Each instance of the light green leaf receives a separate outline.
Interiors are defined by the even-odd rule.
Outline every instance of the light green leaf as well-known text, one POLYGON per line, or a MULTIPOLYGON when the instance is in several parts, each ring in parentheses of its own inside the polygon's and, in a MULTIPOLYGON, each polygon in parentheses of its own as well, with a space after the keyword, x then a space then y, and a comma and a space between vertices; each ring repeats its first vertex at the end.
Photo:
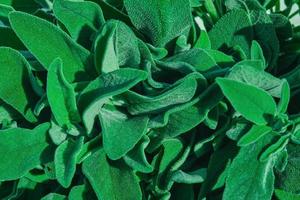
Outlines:
POLYGON ((115 160, 119 159, 132 149, 145 134, 147 130, 147 126, 149 119, 147 116, 142 116, 132 117, 123 113, 115 108, 107 106, 101 109, 99 113, 99 117, 102 129, 103 139, 103 146, 105 151, 110 159, 115 160))
POLYGON ((255 142, 260 139, 265 135, 271 132, 272 130, 272 128, 267 126, 261 125, 263 126, 253 125, 249 131, 244 135, 241 138, 238 142, 238 146, 246 146, 255 142))
POLYGON ((76 40, 80 43, 85 42, 90 39, 89 37, 93 34, 103 25, 105 21, 102 12, 101 8, 96 4, 92 2, 88 1, 79 1, 59 0, 55 0, 53 6, 53 10, 55 17, 63 23, 74 40, 76 40))
POLYGON ((175 107, 169 110, 163 115, 157 118, 152 123, 156 122, 160 122, 161 124, 159 128, 155 129, 159 134, 166 136, 175 137, 181 134, 189 131, 195 127, 203 121, 207 115, 210 110, 214 107, 223 99, 223 95, 219 88, 215 84, 210 87, 198 97, 194 100, 185 104, 175 107))
POLYGON ((95 54, 94 58, 96 69, 100 75, 101 71, 103 73, 108 73, 116 70, 119 69, 119 65, 118 60, 116 53, 115 46, 115 41, 116 27, 117 25, 113 23, 106 23, 103 27, 95 40, 94 49, 95 54))
POLYGON ((285 113, 287 111, 290 98, 290 88, 288 82, 284 79, 282 83, 281 97, 279 103, 278 102, 278 107, 277 109, 279 113, 285 113))
POLYGON ((98 198, 98 199, 121 200, 142 200, 142 195, 141 190, 138 181, 138 179, 131 169, 121 160, 117 161, 111 161, 107 158, 105 153, 103 149, 98 149, 93 155, 86 159, 83 163, 82 169, 84 174, 87 178, 92 186, 98 198))
POLYGON ((191 65, 195 68, 195 70, 202 72, 218 66, 212 55, 210 55, 208 51, 204 49, 194 48, 192 49, 191 49, 175 55, 174 56, 167 59, 165 60, 168 62, 183 62, 187 63, 191 65))
POLYGON ((115 45, 115 49, 117 54, 119 65, 119 66, 126 67, 139 68, 141 63, 141 59, 140 46, 141 41, 139 40, 135 34, 135 33, 131 28, 121 21, 117 20, 110 21, 110 23, 112 23, 116 24, 115 45))
POLYGON ((221 88, 224 94, 230 102, 236 111, 240 113, 244 117, 248 120, 259 125, 265 125, 268 121, 267 117, 275 116, 276 109, 276 105, 274 99, 266 92, 259 88, 236 81, 224 78, 217 78, 217 83, 221 88))
POLYGON ((158 169, 158 173, 163 173, 171 164, 180 157, 184 147, 184 145, 182 141, 178 139, 174 138, 169 138, 171 139, 167 139, 162 142, 162 146, 163 148, 161 152, 161 156, 158 169))
POLYGON ((86 187, 88 186, 85 184, 83 185, 79 185, 72 187, 72 188, 69 193, 68 198, 68 200, 84 200, 95 199, 97 198, 93 192, 93 191, 90 190, 90 187, 86 187))
POLYGON ((300 195, 299 195, 292 193, 284 191, 285 190, 276 189, 275 191, 275 195, 278 199, 279 200, 300 200, 300 195))
POLYGON ((280 97, 282 92, 282 80, 270 74, 259 69, 253 67, 249 65, 251 63, 246 63, 242 62, 244 63, 239 63, 234 66, 228 76, 228 78, 238 81, 246 83, 260 88, 266 91, 270 94, 275 97, 280 97))
POLYGON ((211 43, 207 32, 202 30, 201 31, 200 36, 196 42, 194 46, 194 48, 207 49, 211 49, 211 43))
POLYGON ((253 36, 253 31, 251 27, 251 23, 250 19, 245 11, 237 9, 229 12, 219 19, 212 29, 208 33, 211 43, 213 49, 218 49, 223 48, 221 49, 231 48, 239 45, 242 50, 246 53, 247 57, 251 56, 250 55, 250 49, 251 43, 253 36))
POLYGON ((66 196, 60 194, 54 193, 49 193, 49 194, 45 196, 40 200, 66 200, 66 196))
POLYGON ((147 78, 147 73, 143 71, 134 69, 127 68, 123 68, 107 74, 103 74, 93 81, 92 80, 89 84, 80 94, 78 101, 79 108, 82 113, 83 122, 87 130, 88 134, 90 133, 93 127, 95 118, 101 108, 105 102, 107 102, 110 97, 120 94, 128 90, 135 85, 140 82, 147 78))
POLYGON ((223 200, 270 200, 272 196, 274 185, 273 160, 271 159, 261 162, 257 159, 265 145, 271 141, 272 137, 266 137, 253 144, 241 148, 239 154, 235 158, 230 166, 228 176, 226 180, 225 190, 223 196, 223 200))
POLYGON ((130 18, 135 27, 146 35, 151 41, 155 46, 163 46, 171 40, 178 36, 183 34, 187 34, 192 25, 191 9, 189 1, 183 0, 172 0, 168 1, 156 0, 145 1, 125 0, 124 4, 130 18), (176 13, 176 15, 173 14, 176 13))
POLYGON ((91 67, 89 61, 90 53, 82 47, 75 43, 68 35, 52 24, 44 20, 39 18, 22 12, 14 11, 9 14, 9 18, 11 25, 13 29, 21 40, 30 51, 47 70, 55 58, 60 57, 64 64, 64 73, 68 81, 72 82, 75 80, 87 80, 91 78, 86 72, 92 70, 87 67, 91 67))
POLYGON ((270 159, 273 156, 279 153, 285 149, 287 144, 288 144, 289 140, 289 135, 284 135, 286 136, 281 136, 278 140, 271 145, 266 148, 261 154, 259 158, 260 161, 263 162, 270 159))
POLYGON ((127 153, 124 157, 124 162, 125 160, 126 164, 133 168, 133 169, 144 173, 148 173, 152 172, 153 168, 149 163, 145 154, 145 150, 148 145, 150 141, 149 137, 148 137, 145 135, 134 148, 127 153))
POLYGON ((47 77, 47 96, 50 107, 53 114, 56 120, 60 126, 67 129, 71 128, 73 123, 77 123, 81 120, 77 109, 74 89, 70 83, 68 83, 64 76, 63 71, 63 64, 61 59, 55 59, 51 65, 50 65, 47 77))
POLYGON ((172 175, 171 180, 177 183, 191 184, 200 183, 201 183, 205 180, 206 176, 207 169, 206 168, 202 168, 191 172, 185 172, 181 170, 175 171, 172 175))
POLYGON ((226 54, 221 51, 210 49, 206 49, 205 51, 213 58, 217 65, 223 68, 228 67, 232 67, 232 66, 235 62, 232 56, 230 56, 226 54))
POLYGON ((0 23, 1 21, 4 25, 9 26, 8 16, 9 12, 14 11, 14 8, 8 5, 2 4, 2 3, 1 1, 0 8, 0 23))
POLYGON ((54 159, 55 167, 56 178, 57 180, 63 187, 68 188, 71 184, 74 175, 76 170, 76 164, 77 156, 79 155, 81 148, 83 144, 83 137, 81 137, 75 141, 71 139, 66 140, 56 148, 54 159))
POLYGON ((161 94, 153 97, 145 96, 139 94, 132 91, 127 92, 122 95, 128 104, 127 108, 130 114, 135 115, 139 114, 152 113, 156 113, 167 109, 179 104, 184 103, 192 99, 196 91, 197 86, 197 82, 194 76, 192 75, 184 78, 178 81, 173 85, 161 94))
POLYGON ((38 126, 32 130, 20 128, 12 128, 4 130, 0 130, 0 154, 4 162, 1 162, 0 167, 0 181, 5 181, 18 179, 23 176, 29 171, 41 163, 41 157, 43 152, 48 145, 46 135, 49 128, 49 123, 45 123, 38 126))

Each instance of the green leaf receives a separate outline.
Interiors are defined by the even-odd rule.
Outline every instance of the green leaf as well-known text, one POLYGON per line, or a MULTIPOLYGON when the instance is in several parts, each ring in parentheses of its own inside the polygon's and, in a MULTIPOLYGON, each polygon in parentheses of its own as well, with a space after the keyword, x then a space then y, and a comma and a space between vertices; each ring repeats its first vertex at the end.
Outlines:
POLYGON ((225 190, 223 196, 223 200, 236 200, 240 199, 247 200, 270 200, 272 196, 274 185, 273 160, 271 159, 267 160, 263 162, 258 161, 258 157, 260 153, 264 146, 270 142, 271 137, 265 137, 264 138, 255 143, 241 148, 240 151, 231 164, 226 182, 225 190))
POLYGON ((253 125, 249 131, 244 135, 242 136, 238 142, 238 146, 246 146, 254 143, 258 140, 260 139, 265 135, 271 132, 272 130, 272 128, 267 126, 261 125, 263 126, 253 125))
POLYGON ((150 141, 149 137, 145 136, 139 141, 139 143, 135 145, 135 147, 131 150, 124 156, 124 160, 126 163, 128 165, 134 169, 135 170, 145 173, 149 173, 153 171, 153 168, 149 163, 145 154, 145 150, 148 145, 150 141))
POLYGON ((274 67, 277 61, 278 56, 280 51, 279 47, 279 43, 275 30, 275 28, 271 19, 267 13, 263 10, 255 10, 250 13, 250 16, 252 23, 253 21, 254 38, 260 45, 262 47, 266 61, 267 66, 274 67))
POLYGON ((160 126, 156 131, 160 134, 166 136, 175 137, 181 134, 189 131, 193 128, 200 124, 205 118, 210 110, 214 107, 223 99, 223 95, 220 90, 216 85, 212 85, 202 94, 194 100, 190 102, 173 108, 169 110, 161 117, 154 120, 159 122, 162 121, 160 126))
POLYGON ((72 82, 75 80, 87 80, 91 77, 86 73, 91 69, 87 69, 89 67, 89 52, 82 47, 75 43, 68 35, 52 24, 44 20, 34 16, 25 13, 14 11, 9 14, 9 18, 11 25, 13 29, 21 40, 30 51, 47 70, 55 58, 60 57, 64 64, 64 73, 68 81, 72 82))
POLYGON ((290 100, 290 88, 288 83, 285 79, 282 83, 281 97, 279 103, 278 102, 278 107, 277 109, 279 113, 285 113, 287 111, 289 102, 290 100))
POLYGON ((288 162, 286 166, 284 171, 282 172, 277 173, 276 180, 277 189, 278 188, 284 190, 287 192, 294 193, 298 194, 300 186, 299 181, 300 173, 300 169, 299 165, 300 161, 300 149, 298 144, 294 144, 290 143, 287 147, 288 153, 288 162))
POLYGON ((115 36, 115 48, 118 59, 119 66, 126 67, 139 68, 141 63, 140 45, 141 41, 139 40, 135 34, 134 30, 131 29, 131 28, 121 21, 117 20, 114 20, 107 23, 111 23, 116 24, 116 32, 114 36, 115 36))
POLYGON ((244 63, 246 62, 242 62, 235 65, 228 76, 228 78, 238 81, 246 83, 260 88, 266 91, 270 94, 275 97, 280 97, 282 92, 282 80, 279 79, 268 73, 254 67, 250 66, 250 62, 244 63))
POLYGON ((275 191, 275 195, 278 199, 279 200, 300 200, 300 195, 299 195, 292 193, 284 191, 285 190, 276 189, 275 191))
POLYGON ((0 130, 0 154, 2 158, 5 162, 1 162, 0 167, 0 181, 5 181, 18 179, 26 174, 30 170, 34 168, 38 165, 42 163, 41 158, 43 152, 48 145, 46 139, 46 135, 49 128, 49 123, 45 123, 38 126, 34 130, 19 128, 12 128, 4 130, 0 130))
POLYGON ((40 200, 66 200, 66 197, 63 195, 55 193, 49 193, 49 194, 45 196, 40 200))
POLYGON ((64 76, 63 71, 63 64, 61 59, 55 59, 51 65, 50 65, 47 77, 47 96, 50 107, 53 114, 56 120, 61 127, 69 129, 71 128, 73 123, 77 123, 81 120, 77 109, 74 89, 70 83, 68 83, 64 76))
POLYGON ((89 186, 88 188, 86 184, 82 185, 78 185, 71 188, 73 189, 71 189, 69 194, 68 197, 69 200, 80 200, 95 199, 97 198, 93 192, 93 190, 92 192, 89 186))
POLYGON ((260 161, 263 162, 270 159, 273 156, 283 151, 288 143, 289 141, 289 135, 284 135, 286 136, 282 136, 273 144, 267 147, 261 154, 259 158, 260 161))
POLYGON ((263 125, 268 122, 267 117, 274 116, 276 109, 276 105, 274 99, 267 93, 261 89, 247 84, 228 79, 224 78, 217 78, 217 83, 221 88, 224 94, 230 102, 236 111, 240 113, 244 117, 248 120, 259 125, 263 125))
POLYGON ((4 25, 9 26, 8 16, 9 12, 14 11, 13 7, 3 4, 0 4, 0 23, 1 21, 4 25))
POLYGON ((266 62, 264 56, 263 51, 261 47, 257 41, 253 40, 252 42, 251 49, 251 60, 261 60, 263 63, 266 68, 266 62))
POLYGON ((231 48, 239 45, 242 50, 246 53, 247 57, 251 56, 250 55, 250 49, 251 43, 253 36, 253 31, 251 27, 251 23, 249 18, 246 12, 242 10, 233 10, 226 14, 221 18, 218 21, 214 26, 209 32, 209 36, 211 43, 213 49, 222 49, 231 48))
POLYGON ((200 36, 196 42, 194 46, 194 48, 211 49, 211 43, 207 32, 202 30, 201 31, 200 36))
POLYGON ((142 199, 142 195, 138 181, 137 177, 133 172, 122 160, 116 161, 111 161, 107 158, 103 149, 98 149, 93 155, 86 159, 83 163, 82 169, 84 174, 87 178, 91 184, 98 198, 99 199, 122 200, 129 200, 133 199, 140 200, 142 199))
POLYGON ((181 155, 184 146, 182 141, 178 139, 174 138, 169 138, 171 139, 167 139, 162 142, 162 146, 163 148, 161 152, 161 156, 158 168, 158 173, 162 173, 166 171, 170 165, 174 164, 173 162, 177 160, 181 155))
POLYGON ((53 10, 55 17, 63 23, 74 40, 76 40, 80 43, 86 43, 89 39, 89 37, 93 34, 103 25, 105 21, 103 16, 102 11, 98 5, 92 2, 86 1, 79 1, 59 0, 55 0, 53 6, 53 10))
POLYGON ((78 156, 77 163, 78 164, 82 163, 86 158, 93 154, 93 152, 94 152, 102 146, 102 139, 99 134, 98 136, 97 136, 85 143, 82 147, 78 156))
POLYGON ((147 131, 147 126, 149 119, 147 116, 142 116, 132 117, 120 111, 113 107, 103 107, 99 113, 99 117, 102 129, 103 139, 103 146, 105 151, 110 159, 115 160, 120 158, 133 148, 147 131))
POLYGON ((196 91, 197 86, 197 82, 194 76, 188 76, 178 81, 173 85, 161 94, 153 97, 144 96, 134 92, 130 91, 127 92, 122 95, 126 101, 128 105, 127 109, 128 109, 129 113, 133 115, 149 113, 156 113, 171 107, 179 104, 184 103, 192 99, 196 91))
POLYGON ((283 149, 285 150, 283 150, 276 155, 275 165, 275 169, 279 171, 279 172, 283 172, 285 169, 287 165, 288 161, 288 153, 286 148, 283 149))
POLYGON ((118 60, 116 53, 115 46, 115 39, 114 35, 116 34, 116 27, 117 25, 113 23, 106 23, 103 27, 95 40, 94 50, 95 54, 94 60, 96 68, 96 69, 100 75, 101 71, 103 73, 108 73, 116 70, 119 69, 119 65, 118 60))
POLYGON ((206 174, 207 169, 203 168, 190 172, 184 172, 181 170, 176 171, 173 173, 171 178, 173 182, 180 183, 190 184, 201 183, 205 180, 206 176, 207 172, 206 174))
POLYGON ((200 72, 206 71, 213 68, 213 67, 217 67, 217 64, 212 55, 205 49, 204 49, 195 48, 191 49, 175 55, 174 56, 167 59, 165 60, 168 62, 184 62, 189 64, 193 66, 195 69, 196 70, 200 72))
POLYGON ((175 0, 165 1, 159 0, 143 1, 125 0, 124 4, 130 18, 135 27, 147 36, 150 40, 154 46, 163 46, 176 37, 183 34, 187 34, 192 25, 191 9, 189 1, 181 0, 175 0), (176 13, 176 15, 173 14, 176 13))
POLYGON ((89 84, 80 94, 78 101, 79 108, 82 113, 83 122, 87 130, 88 134, 90 133, 93 127, 95 118, 103 104, 108 101, 110 97, 120 94, 128 90, 135 85, 140 82, 147 78, 147 73, 143 71, 134 69, 127 68, 123 68, 107 74, 103 74, 93 81, 92 80, 89 84))
POLYGON ((56 177, 57 180, 63 187, 68 188, 71 184, 74 175, 76 170, 76 161, 80 151, 83 144, 83 136, 75 141, 71 139, 66 140, 56 148, 54 161, 55 165, 55 169, 56 177))
POLYGON ((217 65, 221 67, 221 68, 230 67, 234 64, 234 60, 233 57, 226 54, 220 51, 211 49, 206 49, 206 52, 213 58, 217 65))
POLYGON ((51 139, 54 144, 59 145, 66 140, 67 136, 67 134, 65 130, 58 125, 55 123, 57 122, 51 121, 51 127, 48 132, 49 132, 49 135, 51 139))
POLYGON ((32 122, 36 122, 37 120, 32 111, 37 98, 36 97, 32 88, 30 78, 31 72, 30 68, 31 68, 29 64, 23 56, 16 51, 10 48, 4 47, 0 47, 0 57, 2 58, 0 61, 1 68, 0 69, 0 98, 20 113, 27 121, 32 122))

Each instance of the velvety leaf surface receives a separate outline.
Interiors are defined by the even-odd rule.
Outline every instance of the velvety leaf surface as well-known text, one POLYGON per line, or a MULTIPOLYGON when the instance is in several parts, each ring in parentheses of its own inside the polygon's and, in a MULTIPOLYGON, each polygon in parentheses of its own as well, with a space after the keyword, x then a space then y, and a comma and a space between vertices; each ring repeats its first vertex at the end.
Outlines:
POLYGON ((275 77, 268 73, 258 69, 251 66, 247 65, 247 63, 241 63, 236 65, 235 65, 228 76, 228 78, 242 82, 258 87, 266 91, 270 94, 275 97, 279 97, 281 96, 282 84, 282 80, 279 80, 281 79, 275 77))
POLYGON ((177 0, 163 1, 159 0, 143 1, 125 0, 124 3, 125 7, 132 22, 136 28, 146 35, 155 46, 163 46, 171 40, 180 35, 188 32, 191 26, 192 19, 190 13, 190 6, 189 1, 181 0, 177 0), (142 16, 145 20, 144 21, 140 20, 142 16), (173 14, 176 13, 176 15, 173 14))
POLYGON ((64 76, 63 71, 63 64, 61 59, 55 59, 50 66, 47 77, 47 98, 53 114, 56 120, 61 127, 68 129, 72 127, 72 123, 76 123, 80 121, 80 117, 77 108, 74 90, 70 83, 68 83, 64 76))
POLYGON ((103 74, 93 81, 92 80, 89 84, 81 93, 78 100, 79 108, 83 114, 83 121, 87 129, 88 133, 93 129, 94 120, 103 104, 108 100, 108 98, 122 93, 126 91, 135 85, 139 82, 147 78, 147 73, 139 70, 131 69, 120 69, 118 70, 107 74, 103 74))
POLYGON ((53 60, 60 56, 65 66, 64 69, 64 74, 66 75, 66 79, 71 82, 75 80, 86 80, 90 77, 87 72, 88 71, 87 67, 89 67, 89 52, 82 47, 75 43, 68 35, 52 24, 44 20, 28 14, 20 12, 12 12, 8 15, 13 29, 24 44, 36 57, 43 65, 48 70, 53 60), (32 32, 36 33, 33 36, 32 32), (41 42, 44 45, 40 45, 41 42), (80 73, 80 79, 78 76, 80 73))
POLYGON ((208 34, 210 39, 211 43, 213 49, 220 49, 232 48, 238 45, 240 46, 242 50, 247 54, 245 55, 250 55, 250 49, 251 41, 253 37, 253 31, 251 27, 251 22, 246 12, 242 10, 237 9, 229 12, 225 15, 219 20, 208 34))
POLYGON ((103 139, 103 146, 105 151, 110 159, 116 160, 124 156, 127 152, 133 148, 136 143, 140 140, 142 136, 146 134, 148 121, 149 120, 147 116, 142 116, 132 117, 120 111, 113 107, 103 107, 99 113, 99 117, 102 129, 103 139))
POLYGON ((299 0, 86 0, 0 0, 0 154, 2 158, 0 165, 0 199, 7 200, 63 199, 78 200, 277 200, 300 199, 300 163, 298 158, 300 141, 300 24, 299 0))
POLYGON ((124 200, 133 200, 131 199, 142 200, 142 194, 139 185, 138 180, 136 176, 129 167, 127 167, 123 161, 111 161, 107 158, 105 153, 103 149, 100 149, 91 156, 86 160, 84 162, 82 167, 84 175, 87 177, 99 199, 124 200))
POLYGON ((261 150, 264 146, 270 142, 270 137, 264 137, 263 139, 254 144, 241 148, 237 156, 233 161, 230 167, 228 175, 226 182, 226 185, 223 197, 224 200, 230 199, 233 200, 237 199, 242 200, 266 200, 271 198, 273 192, 274 184, 273 162, 272 158, 263 162, 257 160, 261 150))
POLYGON ((154 113, 177 104, 184 103, 190 100, 194 95, 197 85, 196 80, 192 77, 187 77, 186 79, 180 80, 176 83, 168 90, 158 96, 152 97, 143 96, 137 93, 133 92, 127 92, 123 95, 125 99, 129 104, 128 109, 129 112, 134 115, 138 114, 149 113, 154 113))
POLYGON ((46 135, 49 128, 49 123, 45 123, 38 126, 32 130, 20 128, 13 128, 0 131, 0 144, 0 154, 5 162, 1 162, 0 167, 0 180, 4 181, 17 179, 23 176, 30 170, 34 168, 41 163, 41 157, 45 148, 49 145, 46 140, 46 135))
POLYGON ((58 181, 62 186, 66 188, 69 187, 72 181, 76 168, 76 161, 80 151, 83 144, 83 138, 80 138, 75 141, 68 139, 58 146, 55 152, 55 159, 54 157, 56 177, 58 181))
POLYGON ((98 5, 92 2, 86 1, 86 2, 63 0, 55 0, 53 5, 53 9, 55 16, 67 27, 68 31, 74 40, 78 40, 80 42, 86 42, 90 39, 86 36, 89 36, 97 31, 104 23, 104 19, 102 11, 98 5))
POLYGON ((23 115, 25 119, 31 122, 35 122, 36 118, 32 112, 32 108, 35 102, 35 96, 30 80, 31 67, 24 57, 16 51, 10 48, 2 47, 0 49, 0 57, 2 58, 0 61, 1 68, 0 69, 0 87, 1 85, 0 94, 0 98, 5 102, 11 106, 16 110, 23 115))

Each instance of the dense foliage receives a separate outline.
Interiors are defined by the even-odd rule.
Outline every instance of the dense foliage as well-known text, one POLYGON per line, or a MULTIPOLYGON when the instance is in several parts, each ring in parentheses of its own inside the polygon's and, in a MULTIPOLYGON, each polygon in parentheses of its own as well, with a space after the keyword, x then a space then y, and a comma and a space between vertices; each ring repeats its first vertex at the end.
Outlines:
POLYGON ((50 0, 0 0, 0 199, 87 200, 149 200, 153 199, 194 200, 272 200, 296 200, 300 198, 300 27, 291 23, 291 18, 299 14, 299 10, 294 11, 300 4, 298 0, 97 0, 90 1, 50 0))

